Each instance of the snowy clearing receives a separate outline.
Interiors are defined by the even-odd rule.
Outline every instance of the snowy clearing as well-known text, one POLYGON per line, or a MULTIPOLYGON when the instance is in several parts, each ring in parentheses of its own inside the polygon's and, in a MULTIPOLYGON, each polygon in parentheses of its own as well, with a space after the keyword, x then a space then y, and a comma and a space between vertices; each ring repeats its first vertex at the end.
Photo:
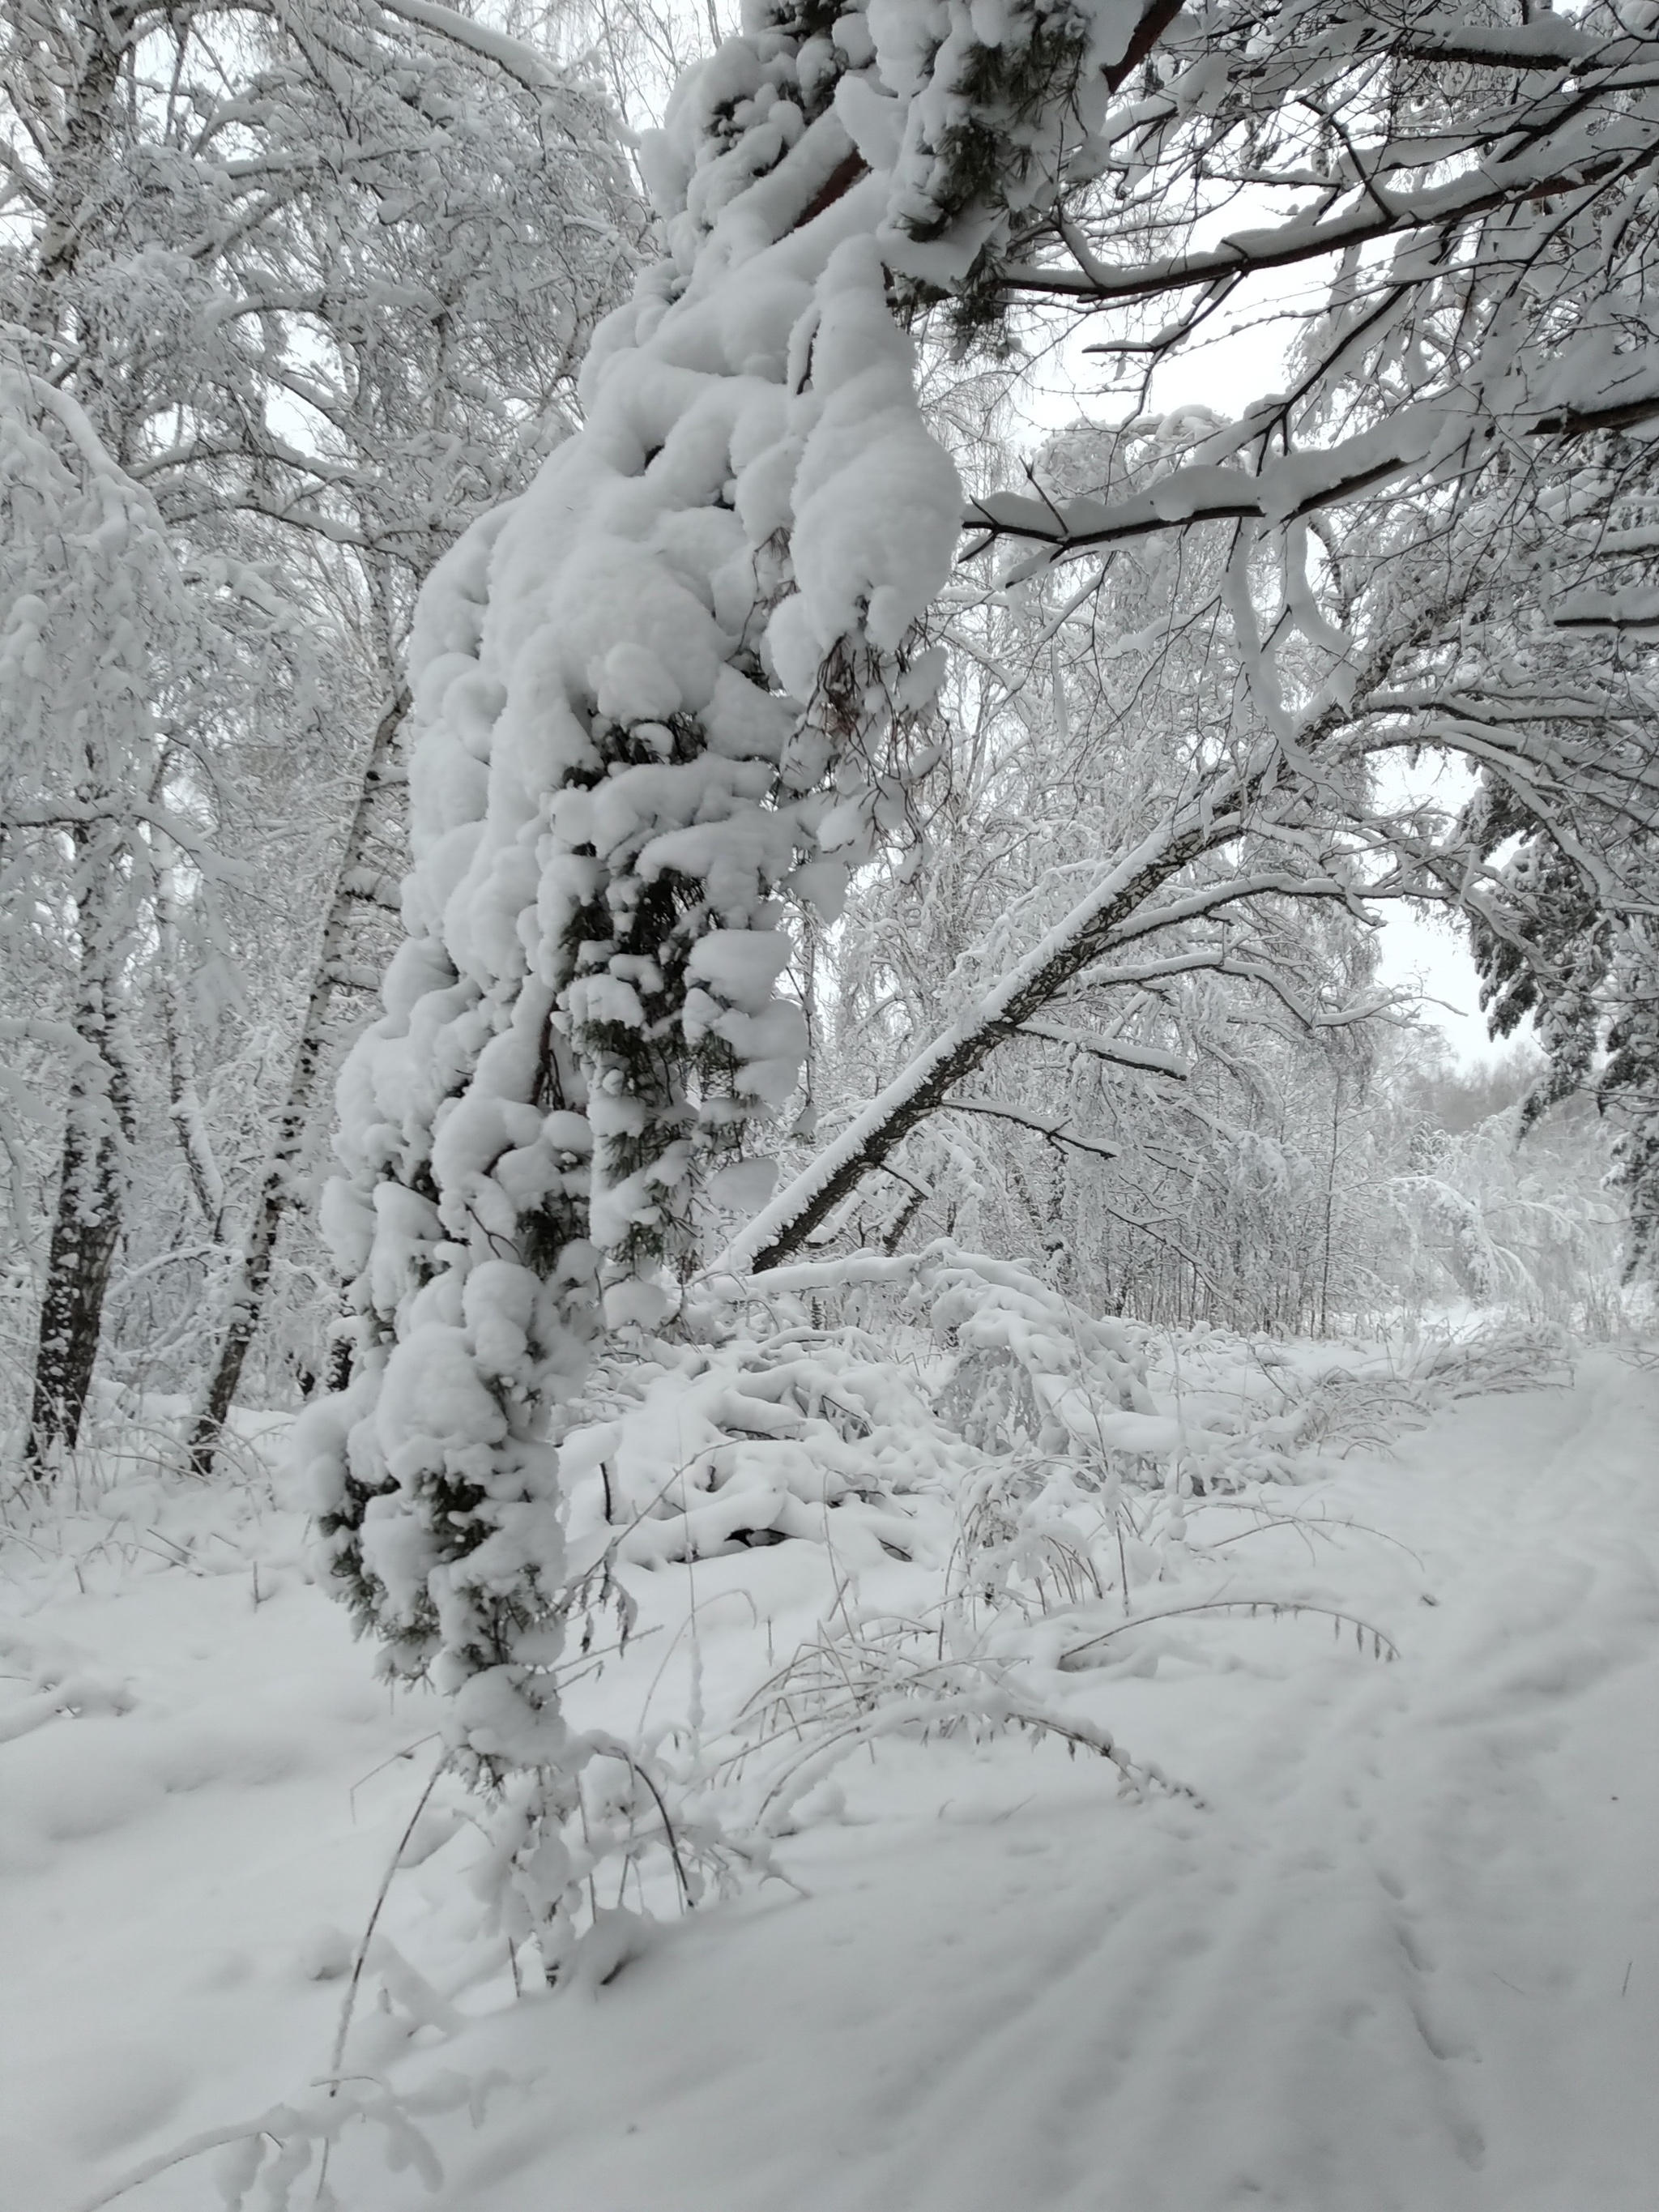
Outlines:
MULTIPOLYGON (((1112 1768, 1016 1737, 890 1744, 841 1767, 778 1849, 783 1883, 660 1928, 610 1983, 513 2002, 506 1968, 481 1978, 476 1908, 467 1918, 463 1802, 435 1792, 409 1842, 364 1976, 339 2096, 373 2101, 381 2075, 443 2170, 389 2164, 385 2127, 353 2119, 332 2147, 326 2184, 357 2212, 1199 2212, 1258 2205, 1311 2212, 1637 2212, 1659 2166, 1651 2055, 1659 2039, 1659 1370, 1595 1352, 1568 1388, 1468 1401, 1382 1454, 1267 1500, 1303 1526, 1261 1528, 1237 1587, 1319 1589, 1399 1646, 1391 1664, 1321 1618, 1184 1614, 1115 1637, 1064 1680, 1076 1706, 1184 1789, 1121 1796, 1112 1768)), ((378 1686, 343 1614, 307 1582, 301 1518, 229 1488, 181 1495, 135 1477, 38 1549, 10 1543, 0 1722, 7 2204, 64 2212, 179 2144, 288 2102, 318 2104, 355 1947, 430 1772, 435 1700, 378 1686)), ((823 1548, 789 1542, 695 1567, 700 1638, 684 1638, 686 1570, 629 1571, 647 1632, 593 1698, 619 1723, 646 1695, 684 1705, 694 1641, 707 1692, 765 1671, 838 1601, 823 1548)), ((166 2169, 124 2199, 139 2212, 205 2212, 229 2197, 236 2147, 166 2169)), ((1190 1505, 1194 1548, 1261 1525, 1248 1498, 1190 1505)), ((292 2200, 314 2201, 314 2160, 292 2200)))

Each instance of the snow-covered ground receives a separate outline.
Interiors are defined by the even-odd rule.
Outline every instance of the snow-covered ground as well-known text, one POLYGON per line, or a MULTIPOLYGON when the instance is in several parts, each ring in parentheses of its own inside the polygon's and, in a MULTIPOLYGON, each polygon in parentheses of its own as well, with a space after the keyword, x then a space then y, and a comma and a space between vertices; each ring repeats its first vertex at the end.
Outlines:
MULTIPOLYGON (((1063 1694, 1181 1787, 1121 1796, 1113 1768, 1019 1736, 893 1743, 844 1767, 777 1859, 791 1880, 670 1924, 607 1985, 513 2001, 506 1966, 481 1978, 460 1801, 434 1795, 391 1885, 348 2046, 336 2112, 380 2103, 401 2136, 370 2116, 339 2130, 325 2184, 349 2212, 1648 2212, 1659 2159, 1659 1368, 1595 1352, 1569 1388, 1467 1401, 1382 1454, 1268 1499, 1302 1527, 1266 1526, 1243 1500, 1190 1509, 1189 1547, 1236 1560, 1238 1589, 1316 1591, 1398 1646, 1391 1662, 1324 1617, 1178 1613, 1103 1644, 1063 1694)), ((245 1487, 188 1497, 137 1476, 9 1547, 0 1626, 0 2063, 6 2212, 64 2212, 191 2139, 290 2103, 318 2111, 353 1952, 433 1766, 434 1702, 378 1686, 340 1612, 307 1580, 302 1522, 245 1487)), ((845 1601, 823 1548, 794 1541, 696 1567, 697 1656, 710 1698, 845 1601)), ((613 1707, 686 1698, 685 1571, 631 1571, 647 1634, 603 1692, 613 1707)), ((122 2200, 142 2212, 217 2208, 258 2142, 169 2166, 122 2200)), ((291 2201, 323 2203, 313 2160, 291 2201)))

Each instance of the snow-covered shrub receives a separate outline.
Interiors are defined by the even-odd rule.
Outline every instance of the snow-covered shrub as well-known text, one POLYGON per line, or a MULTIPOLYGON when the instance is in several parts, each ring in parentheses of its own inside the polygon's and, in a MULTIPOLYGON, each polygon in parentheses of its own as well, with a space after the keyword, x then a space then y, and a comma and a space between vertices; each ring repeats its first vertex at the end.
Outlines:
POLYGON ((1091 1320, 1012 1265, 939 1246, 898 1261, 872 1255, 794 1268, 727 1291, 737 1301, 704 1310, 709 1342, 609 1359, 592 1376, 586 1395, 605 1415, 572 1428, 560 1449, 559 1469, 574 1551, 607 1541, 617 1560, 643 1565, 723 1554, 793 1538, 824 1544, 853 1564, 919 1556, 940 1565, 950 1541, 942 1533, 961 1493, 988 1458, 1029 1452, 1135 1468, 1168 1449, 1176 1425, 1159 1417, 1141 1379, 1145 1363, 1122 1325, 1091 1320), (860 1316, 832 1322, 836 1307, 860 1316))
POLYGON ((1419 1131, 1411 1170, 1388 1178, 1384 1188, 1395 1216, 1397 1244, 1390 1270, 1408 1302, 1432 1304, 1456 1298, 1547 1321, 1583 1326, 1619 1310, 1622 1222, 1606 1190, 1606 1159, 1601 1133, 1589 1115, 1569 1113, 1528 1129, 1523 1105, 1515 1104, 1454 1135, 1419 1131))
POLYGON ((1153 1415, 1153 1405, 1146 1386, 1145 1334, 1125 1323, 1091 1316, 1018 1267, 978 1258, 929 1270, 928 1323, 935 1335, 956 1347, 953 1365, 939 1401, 941 1416, 982 1450, 1006 1450, 1021 1447, 1065 1453, 1080 1440, 1085 1449, 1143 1454, 1168 1449, 1163 1430, 1149 1431, 1119 1418, 1153 1415))
POLYGON ((950 1452, 918 1377, 896 1363, 856 1328, 836 1332, 786 1326, 666 1363, 636 1362, 622 1370, 631 1402, 612 1419, 573 1430, 561 1450, 561 1471, 575 1534, 615 1533, 617 1559, 647 1565, 799 1538, 827 1543, 854 1561, 890 1552, 907 1557, 919 1538, 903 1500, 949 1480, 950 1452))
POLYGON ((732 1748, 714 1760, 713 1771, 746 1787, 748 1820, 760 1839, 783 1834, 809 1816, 805 1801, 826 1783, 836 1766, 862 1748, 897 1735, 924 1740, 961 1733, 980 1737, 1010 1728, 1103 1758, 1117 1769, 1121 1789, 1131 1794, 1165 1779, 1158 1768, 1131 1759, 1107 1728, 1034 1692, 1022 1656, 990 1650, 954 1613, 939 1624, 896 1617, 850 1617, 803 1647, 762 1686, 732 1724, 732 1748))
POLYGON ((1020 1577, 1121 1580, 1121 1537, 1139 1544, 1145 1516, 1138 1500, 1231 1493, 1250 1484, 1305 1481, 1325 1457, 1382 1444, 1452 1389, 1503 1388, 1559 1366, 1562 1342, 1554 1332, 1504 1326, 1462 1340, 1431 1339, 1407 1355, 1383 1346, 1334 1356, 1202 1329, 1173 1337, 1086 1315, 1027 1271, 940 1243, 919 1254, 809 1262, 725 1289, 729 1304, 702 1314, 710 1342, 610 1361, 589 1382, 604 1416, 574 1427, 559 1453, 574 1553, 586 1559, 607 1542, 617 1560, 642 1566, 719 1556, 790 1539, 823 1545, 852 1566, 910 1558, 1006 1593, 1020 1577))

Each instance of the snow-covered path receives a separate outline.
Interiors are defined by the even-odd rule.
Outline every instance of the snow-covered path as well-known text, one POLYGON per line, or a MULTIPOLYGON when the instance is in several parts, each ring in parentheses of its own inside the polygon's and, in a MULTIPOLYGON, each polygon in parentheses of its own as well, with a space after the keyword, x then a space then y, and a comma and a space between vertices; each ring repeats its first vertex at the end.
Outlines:
POLYGON ((1343 1507, 1413 1546, 1426 1568, 1414 1619, 1388 1608, 1406 1655, 1397 1664, 1290 1665, 1267 1696, 1261 1674, 1119 1684, 1108 1699, 1127 1739, 1200 1787, 1204 1808, 1023 1797, 1018 1753, 997 1763, 1007 1786, 885 1849, 849 1849, 811 1903, 646 1967, 568 2030, 550 2007, 543 2061, 550 2107, 525 2128, 518 2171, 499 2140, 443 2201, 477 2212, 799 2209, 803 2212, 1199 2212, 1267 2205, 1311 2212, 1633 2212, 1653 2204, 1659 2154, 1659 1431, 1655 1382, 1596 1360, 1573 1392, 1484 1402, 1446 1418, 1386 1466, 1343 1482, 1343 1507), (1159 1692, 1189 1701, 1159 1723, 1159 1692))
MULTIPOLYGON (((1079 1702, 1198 1794, 1121 1801, 1103 1773, 1014 1742, 898 1747, 848 1782, 848 1823, 809 1830, 786 1861, 812 1893, 683 1922, 595 1998, 573 1992, 496 2012, 395 2062, 399 2084, 441 2069, 507 2076, 476 2130, 461 2116, 433 2124, 447 2178, 434 2199, 368 2140, 343 2152, 330 2177, 358 2212, 1648 2212, 1659 2155, 1659 1374, 1594 1355, 1572 1390, 1469 1402, 1378 1461, 1286 1502, 1376 1531, 1321 1545, 1326 1582, 1401 1647, 1388 1666, 1307 1620, 1176 1620, 1121 1639, 1113 1668, 1078 1678, 1079 1702)), ((307 1983, 291 1960, 321 1909, 350 1928, 397 1808, 353 1836, 331 1802, 398 1732, 343 1696, 362 1659, 332 1642, 283 1725, 318 1749, 289 1775, 171 1799, 152 1821, 86 1835, 14 1880, 12 2034, 37 2080, 61 2077, 52 2119, 9 2115, 41 2182, 12 2212, 49 2212, 174 2138, 284 2095, 321 2067, 335 1984, 307 1983), (216 1990, 217 2042, 203 2041, 202 1960, 161 1963, 185 1938, 173 1869, 228 1844, 260 1807, 260 1923, 240 1986, 216 1990), (137 2130, 98 2130, 99 2083, 76 2072, 94 2002, 130 2021, 146 2006, 186 2081, 137 2130), (66 1911, 101 1978, 58 1987, 39 1912, 66 1911), (162 1943, 143 1892, 110 1894, 119 1863, 153 1868, 162 1943)), ((319 1635, 313 1594, 297 1589, 236 1629, 283 1664, 283 1637, 319 1635)), ((191 2212, 220 2202, 210 2173, 192 2165, 137 2191, 134 2207, 191 2212)), ((1299 1540, 1281 1531, 1255 1546, 1257 1582, 1272 1548, 1289 1577, 1299 1540)), ((175 1604, 210 1604, 216 1585, 175 1578, 175 1604)), ((137 1729, 130 1719, 56 1723, 62 1732, 137 1729)), ((224 1936, 204 1900, 204 1948, 224 1936)))

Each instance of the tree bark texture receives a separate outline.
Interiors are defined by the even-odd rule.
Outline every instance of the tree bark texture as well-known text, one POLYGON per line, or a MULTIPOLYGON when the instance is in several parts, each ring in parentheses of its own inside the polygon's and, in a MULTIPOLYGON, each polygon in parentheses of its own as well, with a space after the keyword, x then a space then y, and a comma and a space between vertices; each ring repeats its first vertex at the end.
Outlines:
POLYGON ((80 1050, 71 1077, 55 1212, 40 1310, 26 1454, 27 1464, 39 1472, 77 1444, 95 1365, 110 1275, 122 1232, 125 1157, 132 1130, 131 1087, 120 1033, 119 979, 125 933, 112 907, 110 885, 119 881, 118 855, 98 850, 106 841, 80 838, 86 886, 81 903, 82 975, 74 1025, 80 1050))
POLYGON ((337 990, 347 978, 343 959, 354 904, 370 894, 360 882, 372 829, 374 801, 389 781, 398 732, 410 704, 408 692, 400 690, 381 719, 372 741, 323 932, 288 1091, 242 1250, 226 1329, 195 1419, 189 1443, 191 1469, 202 1476, 211 1473, 218 1445, 263 1314, 279 1235, 294 1197, 337 990))

